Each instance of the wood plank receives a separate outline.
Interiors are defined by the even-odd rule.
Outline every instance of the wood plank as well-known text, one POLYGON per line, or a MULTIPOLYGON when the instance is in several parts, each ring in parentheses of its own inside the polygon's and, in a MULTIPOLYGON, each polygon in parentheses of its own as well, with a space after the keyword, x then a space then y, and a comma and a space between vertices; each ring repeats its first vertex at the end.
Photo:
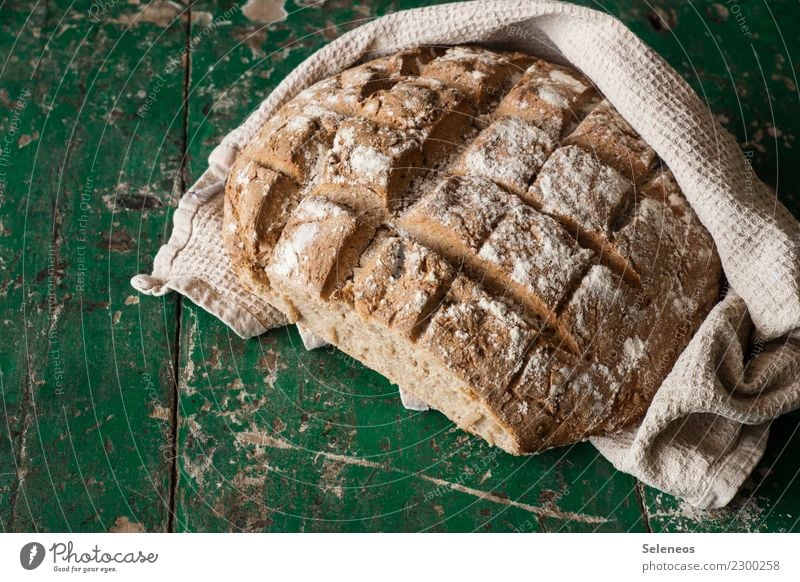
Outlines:
MULTIPOLYGON (((774 184, 796 184, 799 170, 796 165, 776 163, 788 154, 795 137, 790 109, 796 98, 796 80, 788 64, 781 37, 767 8, 748 6, 744 17, 763 26, 757 52, 763 59, 755 57, 748 36, 742 30, 743 18, 713 5, 704 6, 702 13, 687 5, 676 8, 672 2, 653 2, 649 8, 633 0, 607 3, 607 8, 619 16, 684 74, 687 79, 712 105, 722 122, 738 135, 744 149, 754 152, 754 168, 760 176, 774 184), (763 87, 757 74, 765 59, 769 59, 763 87), (703 62, 692 61, 686 55, 703 54, 703 62), (775 111, 775 121, 769 122, 770 100, 775 111), (778 133, 771 129, 771 125, 778 125, 778 133)), ((739 499, 727 514, 705 514, 687 510, 684 505, 668 496, 643 488, 654 529, 721 529, 721 523, 728 530, 769 529, 790 529, 796 527, 796 509, 797 473, 784 452, 791 449, 796 419, 790 416, 777 422, 766 459, 756 473, 756 478, 740 497, 747 499, 752 491, 760 490, 760 503, 768 508, 762 511, 752 511, 739 499), (779 507, 772 507, 769 500, 778 500, 779 507)), ((247 528, 254 525, 227 518, 224 503, 212 511, 220 527, 247 528)), ((771 10, 779 15, 778 22, 796 22, 786 3, 771 3, 771 10)), ((797 213, 798 203, 795 193, 779 189, 783 201, 797 213)), ((259 495, 250 496, 232 487, 235 499, 243 495, 258 507, 259 495)), ((228 128, 237 124, 238 118, 229 111, 224 122, 228 128)), ((249 73, 236 83, 248 88, 247 80, 255 73, 249 73)), ((340 21, 334 13, 324 19, 329 23, 340 21)), ((321 11, 303 15, 305 19, 318 18, 321 11)), ((468 528, 478 522, 462 522, 457 527, 468 528)), ((215 69, 217 75, 227 74, 230 65, 223 70, 215 69)), ((797 52, 795 39, 787 39, 794 45, 788 52, 797 52)), ((243 55, 239 58, 246 64, 252 60, 243 55)), ((293 527, 285 521, 277 527, 293 527)), ((213 131, 206 142, 214 143, 213 131)), ((290 488, 289 499, 298 492, 290 488)), ((445 514, 451 516, 451 507, 446 507, 445 514)), ((301 518, 295 518, 295 524, 304 522, 301 518)), ((416 524, 431 522, 423 519, 416 524)), ((228 505, 239 506, 235 501, 228 505)))
MULTIPOLYGON (((12 338, 4 363, 3 392, 7 402, 24 402, 11 443, 16 468, 4 461, 0 473, 12 471, 17 479, 2 501, 10 501, 11 515, 3 517, 6 528, 21 531, 167 530, 169 521, 171 413, 177 297, 142 302, 128 284, 130 276, 148 267, 169 222, 183 149, 182 99, 183 73, 165 74, 157 100, 143 119, 136 112, 157 80, 154 74, 185 45, 185 27, 181 20, 166 28, 151 23, 128 27, 124 17, 134 9, 128 5, 112 6, 97 25, 88 19, 88 13, 65 2, 50 3, 35 12, 39 21, 13 50, 11 79, 32 90, 18 151, 4 211, 3 245, 10 250, 3 279, 11 285, 3 321, 5 336, 12 338)), ((28 3, 3 6, 3 45, 30 11, 28 3)))
MULTIPOLYGON (((47 208, 34 208, 26 215, 20 202, 28 188, 25 169, 30 168, 34 154, 34 147, 19 148, 19 136, 33 134, 30 111, 33 92, 37 89, 36 79, 30 79, 30 64, 22 58, 33 58, 40 53, 44 45, 44 39, 24 43, 19 51, 4 51, 0 73, 3 82, 0 91, 0 144, 5 144, 6 138, 17 144, 9 152, 0 151, 0 250, 0 295, 3 307, 0 370, 0 427, 0 531, 13 531, 13 512, 16 505, 27 507, 29 502, 24 491, 17 486, 18 464, 20 457, 20 436, 28 419, 25 414, 27 400, 25 387, 27 380, 27 366, 24 331, 19 325, 24 294, 22 282, 22 235, 27 230, 49 232, 50 224, 47 208)), ((42 27, 46 18, 46 10, 43 6, 36 10, 6 10, 0 23, 0 46, 12 47, 18 38, 33 38, 32 31, 42 27)))
MULTIPOLYGON (((719 3, 694 7, 689 3, 651 2, 672 27, 668 30, 644 4, 631 2, 626 9, 626 22, 678 70, 708 102, 722 124, 736 136, 744 151, 751 157, 755 174, 777 189, 778 197, 796 216, 800 217, 800 199, 796 188, 800 178, 800 165, 786 162, 794 158, 799 127, 796 112, 798 100, 796 71, 792 71, 792 57, 800 53, 800 38, 785 32, 800 28, 800 15, 790 2, 740 3, 735 7, 719 3), (753 32, 746 35, 745 25, 753 32)), ((798 531, 800 512, 800 464, 791 452, 797 445, 798 412, 778 419, 774 424, 765 457, 731 505, 723 510, 710 512, 698 511, 666 494, 645 487, 646 508, 653 531, 798 531)))
POLYGON ((210 315, 187 303, 184 309, 181 360, 187 362, 182 376, 179 438, 181 476, 177 507, 177 528, 192 531, 595 531, 643 530, 632 478, 617 472, 587 444, 551 451, 535 457, 513 457, 457 429, 438 412, 416 413, 402 409, 395 386, 334 348, 305 353, 294 326, 275 330, 248 342, 240 340, 210 315))
MULTIPOLYGON (((586 443, 528 458, 511 457, 458 430, 440 414, 404 411, 394 386, 335 349, 305 353, 293 327, 277 330, 250 341, 241 341, 214 318, 186 302, 182 324, 179 451, 180 470, 176 528, 194 531, 569 531, 644 530, 633 479, 617 472, 586 443)), ((193 179, 204 169, 206 156, 222 134, 235 126, 299 62, 356 20, 388 10, 389 2, 350 7, 349 3, 332 2, 298 11, 269 27, 236 13, 196 46, 192 56, 191 101, 189 116, 190 169, 193 179)), ((226 7, 200 1, 192 10, 218 16, 226 7)))

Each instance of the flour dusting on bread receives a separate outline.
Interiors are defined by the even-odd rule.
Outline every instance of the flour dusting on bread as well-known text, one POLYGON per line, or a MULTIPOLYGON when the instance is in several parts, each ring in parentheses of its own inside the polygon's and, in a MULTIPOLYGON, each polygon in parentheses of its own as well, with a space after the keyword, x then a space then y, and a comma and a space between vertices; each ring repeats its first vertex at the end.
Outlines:
POLYGON ((226 187, 224 239, 241 281, 297 322, 310 343, 331 343, 401 386, 405 401, 441 410, 459 426, 514 454, 527 453, 614 432, 638 422, 675 360, 718 296, 721 269, 714 245, 660 159, 581 73, 520 53, 462 46, 406 50, 361 64, 306 89, 275 114, 237 158, 226 187))

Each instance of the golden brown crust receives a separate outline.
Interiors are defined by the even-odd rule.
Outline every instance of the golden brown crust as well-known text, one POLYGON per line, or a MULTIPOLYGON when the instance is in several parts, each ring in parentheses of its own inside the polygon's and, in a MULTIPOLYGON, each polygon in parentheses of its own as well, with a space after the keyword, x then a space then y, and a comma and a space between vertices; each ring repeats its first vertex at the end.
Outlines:
POLYGON ((604 163, 636 183, 646 179, 657 158, 656 154, 611 105, 608 101, 604 100, 592 109, 589 113, 565 140, 565 144, 574 144, 590 152, 604 163))
POLYGON ((454 276, 453 268, 442 258, 424 246, 408 238, 383 231, 373 242, 362 258, 360 267, 355 274, 353 288, 355 310, 365 319, 373 319, 382 323, 392 330, 411 336, 426 320, 431 312, 437 309, 454 276))
POLYGON ((582 116, 586 107, 597 100, 598 94, 588 81, 578 73, 569 69, 539 60, 534 62, 499 104, 497 111, 498 115, 511 116, 523 119, 550 133, 556 139, 560 137, 570 125, 574 125, 582 116))
POLYGON ((453 282, 444 300, 432 317, 430 323, 418 343, 419 348, 427 351, 454 375, 470 386, 479 397, 488 402, 494 401, 525 363, 525 356, 539 329, 525 321, 512 307, 488 293, 472 280, 459 275, 453 282))
POLYGON ((416 49, 369 61, 315 85, 281 109, 237 159, 226 187, 224 239, 237 273, 248 286, 315 333, 331 341, 447 413, 461 426, 514 453, 525 453, 614 432, 639 420, 661 382, 717 297, 721 270, 713 241, 692 212, 669 171, 659 166, 656 154, 578 72, 517 53, 492 52, 475 46, 446 49, 416 49))
POLYGON ((478 47, 466 46, 457 46, 447 50, 443 55, 429 63, 422 71, 423 77, 438 79, 465 95, 476 107, 477 111, 484 111, 497 100, 501 94, 508 90, 519 74, 519 66, 504 56, 478 47))

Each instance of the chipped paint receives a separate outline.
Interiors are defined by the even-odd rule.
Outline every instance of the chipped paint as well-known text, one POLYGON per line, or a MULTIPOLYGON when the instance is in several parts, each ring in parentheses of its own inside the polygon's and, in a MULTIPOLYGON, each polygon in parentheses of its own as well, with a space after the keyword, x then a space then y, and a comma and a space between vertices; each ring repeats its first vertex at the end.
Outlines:
POLYGON ((710 5, 710 7, 714 12, 718 20, 723 22, 727 20, 730 13, 727 7, 719 3, 715 2, 710 5))
POLYGON ((38 131, 34 131, 31 135, 21 135, 18 141, 18 148, 20 149, 24 148, 34 141, 38 140, 39 136, 40 135, 38 131))
POLYGON ((260 29, 253 31, 246 30, 235 34, 234 37, 246 45, 250 49, 252 58, 257 59, 264 57, 266 54, 262 48, 267 38, 266 30, 260 27, 260 29))
POLYGON ((204 450, 202 455, 198 455, 200 461, 196 461, 191 457, 185 453, 182 456, 183 464, 183 468, 186 474, 194 480, 199 485, 205 484, 206 474, 213 465, 213 457, 217 447, 211 447, 204 450))
POLYGON ((137 305, 140 303, 140 299, 138 295, 131 295, 127 296, 124 302, 125 305, 137 305))
POLYGON ((216 415, 222 418, 226 418, 240 426, 244 426, 249 425, 252 430, 257 430, 252 421, 254 414, 260 409, 269 404, 269 399, 265 396, 255 399, 250 393, 240 389, 235 399, 239 404, 230 409, 226 410, 230 396, 226 394, 218 403, 219 409, 216 415))
POLYGON ((195 319, 189 326, 185 335, 187 344, 187 349, 188 357, 184 366, 179 385, 181 392, 191 396, 196 393, 196 389, 191 385, 195 379, 195 359, 194 355, 196 348, 196 329, 197 323, 195 319))
POLYGON ((606 518, 598 516, 587 515, 579 513, 554 510, 515 501, 491 492, 487 492, 465 486, 459 483, 454 483, 444 480, 420 474, 418 476, 423 479, 439 485, 489 501, 500 504, 518 508, 542 517, 553 518, 568 521, 591 524, 599 524, 606 523, 610 520, 606 518))
POLYGON ((273 437, 262 432, 257 432, 245 431, 235 435, 235 441, 241 444, 263 446, 280 449, 295 449, 296 447, 290 443, 281 439, 273 437))
POLYGON ((133 522, 126 516, 119 516, 115 521, 108 531, 112 533, 145 533, 145 529, 142 523, 137 522, 133 522))
MULTIPOLYGON (((0 359, 9 417, 9 453, 0 463, 0 528, 21 531, 164 531, 168 529, 170 472, 159 450, 170 432, 163 422, 149 417, 153 401, 168 401, 171 391, 169 368, 174 356, 174 335, 176 312, 175 296, 141 306, 142 330, 134 313, 121 305, 132 292, 128 280, 138 270, 136 253, 109 253, 98 248, 103 231, 135 234, 139 265, 150 264, 168 222, 146 219, 140 214, 111 217, 94 185, 112 188, 121 175, 137 187, 164 164, 174 176, 183 165, 182 127, 163 127, 156 133, 132 120, 136 101, 117 91, 127 83, 134 93, 166 59, 186 46, 185 27, 178 25, 166 31, 151 24, 131 28, 90 19, 89 3, 72 8, 41 5, 28 13, 2 9, 0 53, 7 54, 6 72, 10 81, 0 99, 9 98, 9 116, 21 98, 29 106, 5 144, 12 152, 21 147, 8 172, 0 178, 0 197, 4 226, 13 236, 3 241, 1 289, 10 284, 4 317, 16 320, 17 333, 8 335, 8 351, 0 359), (75 121, 77 106, 86 102, 76 132, 60 126, 44 132, 45 118, 75 121), (6 41, 11 30, 26 30, 12 48, 6 41), (125 334, 111 326, 125 316, 125 334), (20 477, 3 476, 8 462, 20 477), (115 128, 106 128, 106 113, 111 110, 115 128), (76 464, 86 469, 82 478, 74 478, 76 464), (54 190, 53 173, 61 179, 61 189, 54 190), (41 468, 44 449, 49 470, 41 468)), ((181 92, 166 93, 161 104, 173 111, 183 106, 181 92)), ((122 2, 108 2, 111 17, 140 11, 122 2)), ((177 75, 165 85, 171 91, 182 86, 182 75, 177 75)), ((109 242, 128 244, 133 238, 109 242)))
POLYGON ((209 367, 213 370, 218 370, 222 369, 220 358, 220 349, 218 346, 211 344, 210 349, 211 353, 206 362, 209 367))
POLYGON ((197 11, 193 10, 191 14, 191 21, 193 25, 202 26, 210 26, 213 21, 213 16, 210 12, 204 11, 197 11))
POLYGON ((171 417, 171 414, 169 409, 160 405, 154 405, 149 415, 150 418, 156 419, 164 421, 170 421, 171 417))
POLYGON ((148 3, 137 12, 129 14, 125 14, 111 21, 116 23, 135 26, 144 23, 149 23, 166 28, 172 24, 185 9, 179 4, 168 0, 155 0, 148 3))
POLYGON ((323 462, 323 466, 320 475, 320 486, 327 490, 332 491, 337 498, 342 499, 344 491, 342 485, 342 472, 347 463, 331 460, 327 458, 323 462))
POLYGON ((103 248, 113 252, 118 252, 122 253, 131 251, 135 249, 136 243, 129 233, 124 230, 116 230, 109 232, 103 232, 101 235, 101 242, 98 248, 103 248))
POLYGON ((688 532, 715 526, 723 531, 741 531, 752 532, 759 531, 764 523, 766 513, 764 500, 758 497, 737 497, 728 507, 711 510, 705 510, 699 509, 684 501, 674 499, 658 492, 655 496, 655 506, 659 509, 650 516, 650 520, 660 520, 668 523, 671 531, 688 532))
MULTIPOLYGON (((524 510, 537 516, 587 524, 601 524, 609 522, 608 518, 541 507, 512 500, 496 493, 483 491, 457 483, 426 475, 420 472, 412 473, 384 464, 374 462, 363 458, 320 451, 315 451, 314 462, 321 457, 326 461, 333 461, 343 464, 353 465, 393 472, 420 479, 451 490, 470 495, 483 500, 524 510)), ((261 432, 248 432, 236 434, 236 441, 242 444, 248 444, 286 450, 300 450, 300 447, 261 432)), ((336 474, 342 469, 338 467, 336 474)), ((320 486, 327 487, 323 482, 320 486)), ((336 486, 330 486, 333 491, 336 486)))
POLYGON ((260 23, 269 24, 277 23, 283 21, 287 18, 288 14, 284 7, 284 0, 248 0, 242 7, 242 13, 251 21, 260 23))
POLYGON ((278 379, 278 372, 287 368, 286 364, 281 360, 280 355, 271 348, 269 348, 259 360, 257 364, 259 368, 266 368, 267 373, 263 378, 264 384, 273 390, 278 379))
POLYGON ((231 483, 238 489, 252 488, 263 489, 266 479, 264 475, 258 476, 247 475, 247 469, 244 471, 238 471, 234 476, 231 483))

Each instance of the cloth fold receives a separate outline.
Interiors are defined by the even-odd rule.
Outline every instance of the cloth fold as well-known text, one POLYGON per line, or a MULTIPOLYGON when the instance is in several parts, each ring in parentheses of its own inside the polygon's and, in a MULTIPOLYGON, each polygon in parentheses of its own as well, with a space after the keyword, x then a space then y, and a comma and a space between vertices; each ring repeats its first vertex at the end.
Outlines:
POLYGON ((249 337, 286 322, 275 309, 240 287, 221 244, 222 186, 237 152, 278 108, 306 87, 365 58, 416 46, 475 43, 527 52, 579 68, 666 162, 698 216, 714 238, 731 290, 708 316, 660 388, 639 427, 618 435, 590 440, 618 469, 704 509, 727 505, 764 453, 770 420, 800 405, 800 225, 766 185, 757 180, 733 137, 717 124, 711 112, 678 74, 619 21, 606 13, 552 0, 477 0, 398 12, 370 22, 334 40, 297 67, 238 128, 226 135, 209 157, 209 168, 178 204, 171 238, 156 256, 152 275, 139 275, 131 281, 136 290, 155 295, 175 289, 219 317, 242 337, 249 337))
POLYGON ((800 339, 790 336, 758 344, 759 353, 747 359, 748 343, 753 327, 746 303, 732 291, 713 308, 658 390, 643 421, 637 429, 609 437, 595 437, 590 440, 617 469, 630 473, 645 482, 662 490, 682 497, 695 506, 713 508, 725 505, 751 471, 764 452, 770 420, 797 407, 797 393, 800 388, 800 339))

